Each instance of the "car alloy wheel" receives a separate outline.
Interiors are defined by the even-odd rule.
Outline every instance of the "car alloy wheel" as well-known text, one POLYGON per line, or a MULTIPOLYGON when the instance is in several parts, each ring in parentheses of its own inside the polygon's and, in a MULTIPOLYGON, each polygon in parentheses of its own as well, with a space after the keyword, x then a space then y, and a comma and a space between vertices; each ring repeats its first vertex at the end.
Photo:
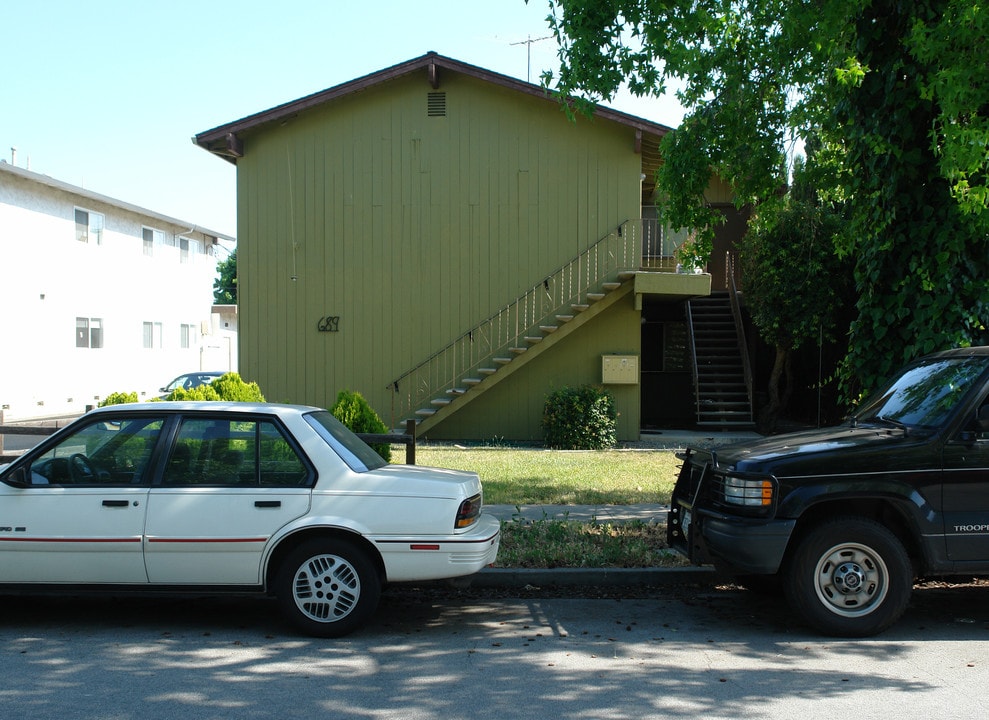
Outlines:
POLYGON ((307 541, 290 553, 283 563, 276 582, 276 592, 283 611, 300 629, 309 634, 324 637, 339 637, 353 631, 365 623, 377 607, 381 583, 376 569, 364 551, 353 543, 345 540, 328 539, 307 541))

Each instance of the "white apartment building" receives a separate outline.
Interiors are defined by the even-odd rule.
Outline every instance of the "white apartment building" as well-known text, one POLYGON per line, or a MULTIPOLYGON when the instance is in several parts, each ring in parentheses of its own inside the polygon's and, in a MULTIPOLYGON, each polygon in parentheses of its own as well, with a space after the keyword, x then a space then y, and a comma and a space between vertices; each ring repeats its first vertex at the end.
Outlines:
POLYGON ((214 313, 213 292, 217 261, 227 256, 219 242, 234 243, 232 237, 89 191, 0 161, 0 306, 6 331, 0 349, 0 407, 6 420, 79 413, 114 392, 138 392, 142 400, 156 396, 158 389, 179 374, 199 370, 236 371, 236 333, 214 313))

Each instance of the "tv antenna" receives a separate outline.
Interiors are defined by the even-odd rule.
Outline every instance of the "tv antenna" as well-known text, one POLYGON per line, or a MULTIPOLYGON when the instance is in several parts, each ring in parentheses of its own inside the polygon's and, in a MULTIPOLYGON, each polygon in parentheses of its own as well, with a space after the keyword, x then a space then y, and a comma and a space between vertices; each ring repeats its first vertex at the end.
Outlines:
POLYGON ((533 43, 539 42, 545 40, 552 39, 553 36, 545 36, 533 39, 531 36, 527 36, 527 40, 510 43, 510 45, 514 46, 523 44, 527 46, 527 82, 531 82, 531 47, 533 43))

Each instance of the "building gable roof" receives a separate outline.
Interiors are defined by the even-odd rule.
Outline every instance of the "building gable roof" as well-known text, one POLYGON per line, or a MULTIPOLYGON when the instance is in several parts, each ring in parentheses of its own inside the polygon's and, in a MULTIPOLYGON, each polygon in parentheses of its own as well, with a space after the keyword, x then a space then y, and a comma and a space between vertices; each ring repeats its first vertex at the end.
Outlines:
MULTIPOLYGON (((244 154, 243 134, 274 123, 279 123, 304 111, 400 77, 425 70, 433 89, 439 88, 443 71, 459 73, 554 103, 560 103, 559 96, 541 86, 520 80, 440 55, 434 52, 429 52, 424 55, 324 90, 197 134, 192 139, 195 144, 233 163, 244 154)), ((594 115, 635 129, 637 137, 648 136, 652 147, 672 128, 599 105, 594 108, 594 115)))

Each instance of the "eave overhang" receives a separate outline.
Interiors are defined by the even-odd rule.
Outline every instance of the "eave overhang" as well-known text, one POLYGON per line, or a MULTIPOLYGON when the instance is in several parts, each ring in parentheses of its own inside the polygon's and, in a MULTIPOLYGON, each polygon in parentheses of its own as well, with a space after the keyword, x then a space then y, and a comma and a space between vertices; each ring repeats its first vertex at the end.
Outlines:
MULTIPOLYGON (((419 57, 333 87, 217 127, 195 135, 191 141, 208 151, 233 163, 245 153, 244 135, 269 125, 283 123, 300 113, 391 80, 424 70, 429 84, 434 90, 441 86, 443 71, 460 73, 534 97, 559 104, 560 96, 539 85, 526 82, 430 52, 419 57)), ((632 128, 635 132, 634 144, 636 152, 640 152, 643 144, 655 146, 664 135, 671 131, 669 127, 602 106, 596 106, 592 116, 606 119, 632 128)))

